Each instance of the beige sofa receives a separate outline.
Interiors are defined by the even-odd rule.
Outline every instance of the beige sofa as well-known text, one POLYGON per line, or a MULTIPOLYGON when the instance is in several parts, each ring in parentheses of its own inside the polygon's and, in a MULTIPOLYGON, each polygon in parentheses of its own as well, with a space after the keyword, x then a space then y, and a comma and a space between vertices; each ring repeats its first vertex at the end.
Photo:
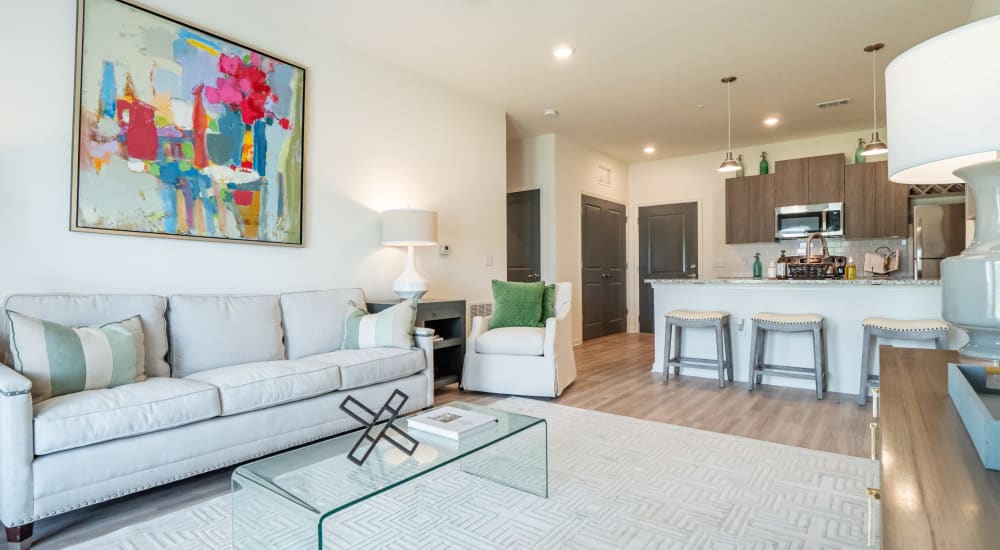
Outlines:
POLYGON ((6 300, 5 309, 63 324, 75 326, 101 324, 141 315, 145 347, 147 380, 110 389, 90 390, 32 403, 30 381, 11 368, 7 315, 3 315, 0 348, 5 365, 0 365, 0 516, 10 543, 30 542, 31 526, 37 520, 241 462, 358 427, 338 406, 348 393, 374 409, 397 388, 409 395, 404 413, 427 407, 433 403, 432 332, 419 329, 414 350, 383 348, 340 351, 346 310, 351 301, 364 305, 364 294, 356 288, 257 296, 195 295, 165 297, 152 295, 13 295, 6 300))

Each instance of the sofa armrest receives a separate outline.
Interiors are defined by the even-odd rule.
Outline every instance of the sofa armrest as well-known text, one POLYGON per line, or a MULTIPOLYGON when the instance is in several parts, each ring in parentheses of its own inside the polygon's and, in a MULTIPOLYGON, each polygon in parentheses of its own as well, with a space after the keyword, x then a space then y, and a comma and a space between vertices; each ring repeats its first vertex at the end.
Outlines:
POLYGON ((434 401, 434 385, 435 381, 434 372, 434 330, 426 327, 415 327, 414 332, 414 338, 416 345, 424 354, 426 367, 424 373, 428 380, 427 407, 432 406, 434 401))
POLYGON ((0 522, 8 526, 22 524, 33 515, 33 407, 30 380, 6 365, 0 363, 0 522))
POLYGON ((488 330, 491 316, 477 316, 472 319, 470 332, 467 338, 466 345, 466 353, 477 353, 476 348, 476 339, 488 330))

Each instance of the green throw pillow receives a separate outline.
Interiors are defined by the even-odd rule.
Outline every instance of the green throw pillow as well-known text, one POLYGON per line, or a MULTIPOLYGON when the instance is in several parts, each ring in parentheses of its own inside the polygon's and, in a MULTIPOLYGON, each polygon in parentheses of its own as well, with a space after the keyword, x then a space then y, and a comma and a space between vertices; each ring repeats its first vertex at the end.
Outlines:
POLYGON ((556 284, 549 284, 545 286, 542 304, 542 308, 541 325, 544 326, 547 320, 556 316, 555 307, 555 302, 556 284))
POLYGON ((391 347, 409 349, 415 346, 413 337, 417 306, 417 301, 414 299, 405 301, 374 314, 369 314, 367 310, 352 301, 349 305, 345 320, 344 339, 342 349, 363 349, 379 347, 391 347))
POLYGON ((508 327, 539 327, 542 314, 542 302, 545 286, 543 282, 527 283, 492 280, 492 289, 495 305, 489 325, 489 329, 508 327))
POLYGON ((35 402, 58 396, 87 390, 109 388, 140 381, 145 378, 144 367, 145 355, 141 320, 139 316, 97 327, 83 327, 73 328, 27 316, 13 311, 7 311, 11 329, 11 345, 15 369, 32 381, 32 397, 35 402))

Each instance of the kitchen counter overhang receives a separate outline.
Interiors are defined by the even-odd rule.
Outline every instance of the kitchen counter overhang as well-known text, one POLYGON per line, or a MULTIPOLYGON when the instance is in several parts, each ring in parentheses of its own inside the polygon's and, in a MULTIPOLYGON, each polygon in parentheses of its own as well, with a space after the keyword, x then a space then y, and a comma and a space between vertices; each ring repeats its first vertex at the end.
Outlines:
MULTIPOLYGON (((886 317, 898 319, 941 319, 941 289, 939 281, 894 279, 888 280, 787 280, 723 279, 696 280, 688 279, 647 279, 654 289, 655 355, 653 371, 662 373, 666 312, 675 309, 727 311, 731 316, 735 380, 748 382, 751 317, 756 313, 769 312, 793 314, 814 313, 825 317, 829 370, 828 391, 855 395, 859 391, 863 329, 861 323, 865 317, 886 317)), ((775 333, 768 336, 766 363, 811 367, 813 354, 810 334, 775 333)), ((711 358, 715 356, 715 341, 712 329, 684 329, 682 356, 711 358)), ((794 387, 813 388, 811 381, 765 375, 763 383, 794 387)), ((880 344, 904 347, 932 347, 932 342, 880 340, 880 344)), ((712 371, 681 367, 681 374, 711 378, 718 376, 712 371)), ((963 344, 966 336, 954 328, 949 337, 949 347, 954 348, 963 344)), ((877 372, 877 359, 873 368, 877 372)))

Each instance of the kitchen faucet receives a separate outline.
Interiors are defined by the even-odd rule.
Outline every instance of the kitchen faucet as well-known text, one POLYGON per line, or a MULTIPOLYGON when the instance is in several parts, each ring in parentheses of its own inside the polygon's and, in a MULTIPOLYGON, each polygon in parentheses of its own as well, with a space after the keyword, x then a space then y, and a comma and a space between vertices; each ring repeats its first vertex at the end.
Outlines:
POLYGON ((809 235, 806 241, 806 254, 808 263, 821 263, 830 255, 826 239, 821 233, 816 232, 809 235), (822 246, 822 256, 817 260, 813 260, 814 256, 812 254, 812 241, 817 238, 820 239, 822 246))

